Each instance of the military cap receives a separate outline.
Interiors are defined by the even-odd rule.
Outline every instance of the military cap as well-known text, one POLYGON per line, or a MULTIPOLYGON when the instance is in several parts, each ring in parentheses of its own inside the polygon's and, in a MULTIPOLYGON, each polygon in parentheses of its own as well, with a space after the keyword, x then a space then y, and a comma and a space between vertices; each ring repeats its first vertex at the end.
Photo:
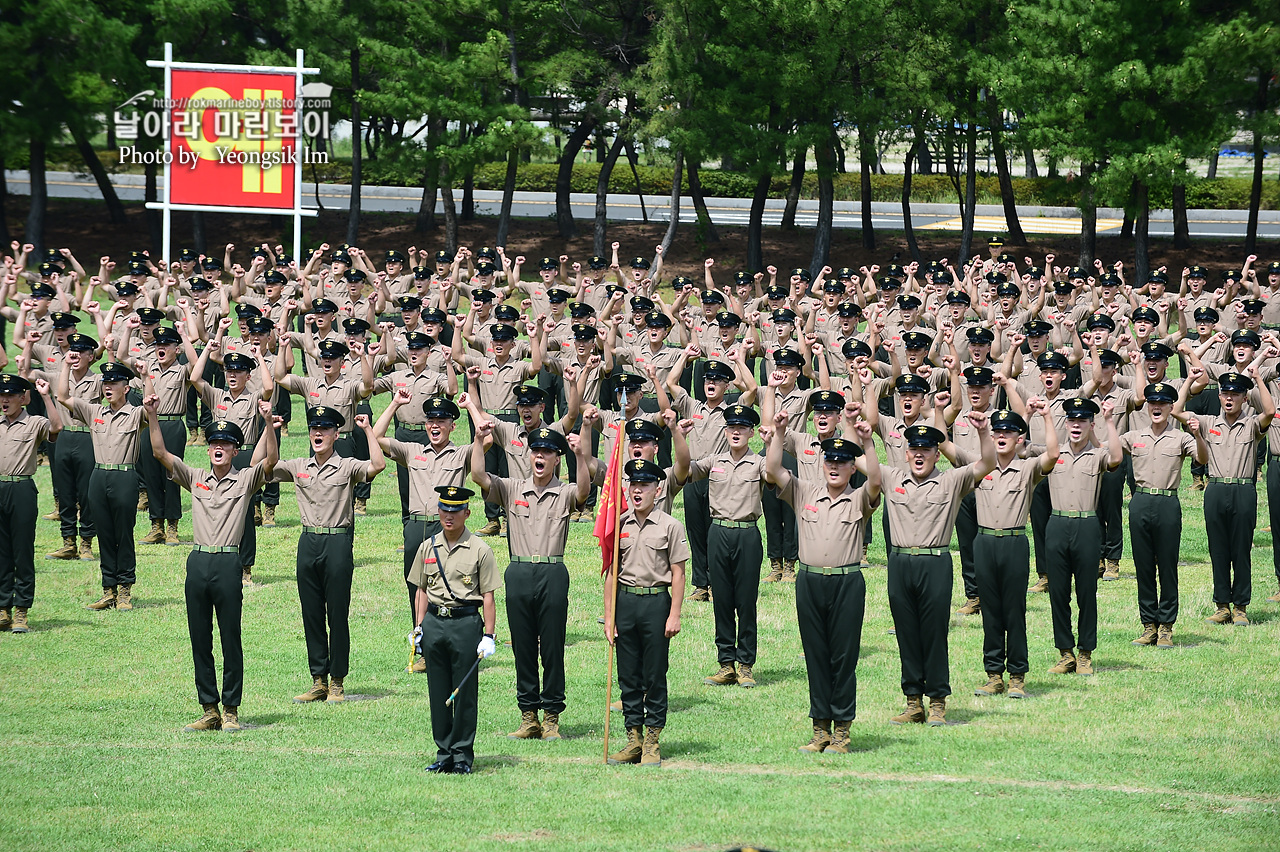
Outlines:
POLYGON ((1266 306, 1266 301, 1255 298, 1249 298, 1241 301, 1241 308, 1245 314, 1256 315, 1262 313, 1266 306))
POLYGON ((944 297, 947 304, 956 304, 971 305, 972 301, 971 296, 964 290, 956 288, 949 289, 944 297))
POLYGON ((1044 275, 1044 270, 1038 266, 1031 266, 1026 271, 1027 276, 1034 279, 1041 279, 1044 275))
POLYGON ((692 279, 687 276, 680 275, 672 279, 672 287, 675 292, 679 292, 687 286, 692 286, 694 283, 692 279))
POLYGON ((1105 288, 1120 287, 1122 282, 1120 276, 1111 271, 1102 275, 1099 280, 1099 285, 1105 288))
POLYGON ((572 319, 581 319, 595 316, 596 312, 593 306, 585 302, 574 302, 569 307, 569 312, 572 319))
POLYGON ((630 263, 630 267, 634 269, 643 269, 647 270, 651 268, 651 264, 650 261, 643 257, 638 256, 631 259, 630 263))
POLYGON ((900 294, 896 299, 896 303, 899 308, 903 310, 909 310, 921 308, 921 300, 913 294, 900 294))
POLYGON ((486 260, 480 260, 475 267, 475 274, 478 276, 484 276, 496 274, 496 267, 494 263, 486 260))
POLYGON ((828 279, 824 281, 822 289, 827 293, 842 294, 846 292, 846 287, 839 279, 828 279))
POLYGON ((842 301, 837 305, 836 310, 837 316, 844 318, 861 318, 863 315, 862 309, 858 306, 856 302, 848 301, 842 301))
POLYGON ((669 316, 664 312, 657 310, 650 310, 645 316, 645 326, 648 328, 668 328, 672 327, 672 322, 669 316))
POLYGON ((270 258, 270 253, 265 249, 261 247, 257 247, 252 250, 250 256, 254 258, 260 257, 264 259, 270 258))
POLYGON ((883 275, 875 280, 879 290, 890 291, 901 289, 901 282, 897 279, 887 275, 883 275))
POLYGON ((123 363, 114 361, 105 363, 100 369, 101 374, 104 382, 112 382, 116 381, 129 382, 137 377, 133 370, 123 363))
POLYGON ((244 444, 244 435, 242 429, 236 424, 226 420, 213 421, 205 430, 205 439, 207 443, 222 442, 229 443, 238 447, 244 444))
POLYGON ((497 320, 505 322, 512 322, 517 321, 520 317, 520 313, 518 309, 511 305, 502 304, 495 308, 494 315, 497 320))
POLYGON ((1247 346, 1256 349, 1260 348, 1261 342, 1259 335, 1255 331, 1244 329, 1238 329, 1231 334, 1230 343, 1232 347, 1241 346, 1247 346))
POLYGON ((944 285, 950 283, 953 279, 950 273, 944 270, 938 270, 930 274, 929 279, 934 285, 944 285))
POLYGON ((942 431, 930 426, 920 424, 904 428, 903 433, 909 447, 924 448, 935 448, 946 440, 946 436, 942 431))
POLYGON ((599 335, 596 326, 584 323, 573 323, 571 327, 574 339, 582 341, 597 339, 599 335))
POLYGON ((1101 349, 1099 352, 1099 366, 1105 367, 1108 366, 1119 366, 1125 361, 1117 352, 1111 349, 1101 349))
POLYGON ((1016 259, 1012 253, 1008 252, 1001 252, 997 258, 997 262, 1002 263, 1012 263, 1016 262, 1016 259))
POLYGON ((1002 272, 992 270, 985 275, 985 279, 989 284, 996 285, 1007 283, 1009 283, 1008 277, 1002 272))
POLYGON ((571 294, 567 290, 557 287, 548 289, 546 293, 548 299, 551 304, 557 304, 566 303, 569 299, 571 294))
POLYGON ((497 261, 498 255, 496 248, 485 246, 477 251, 476 255, 477 259, 487 259, 493 261, 497 261))
POLYGON ((536 430, 529 435, 528 444, 530 450, 538 449, 555 451, 562 455, 567 455, 571 452, 566 437, 559 432, 545 427, 536 430))
POLYGON ((1170 358, 1175 354, 1173 349, 1162 343, 1152 341, 1140 347, 1144 359, 1149 360, 1166 360, 1170 358))
POLYGON ((540 259, 538 266, 539 270, 558 270, 559 266, 559 263, 557 259, 549 256, 545 256, 540 259))
POLYGON ((345 343, 331 339, 328 339, 318 342, 319 357, 322 359, 343 359, 350 353, 350 349, 345 343))
POLYGON ((547 400, 547 394, 539 387, 535 385, 521 385, 515 389, 515 393, 517 405, 529 406, 545 404, 547 400))
POLYGON ((812 275, 808 269, 800 267, 790 269, 789 277, 798 277, 805 281, 812 281, 812 275))
POLYGON ((992 413, 989 422, 991 431, 1014 431, 1025 434, 1028 430, 1028 425, 1023 417, 1010 410, 1004 409, 992 413))
POLYGON ((15 374, 8 373, 0 374, 0 394, 19 394, 33 389, 33 384, 27 379, 15 374))
POLYGON ((713 380, 734 381, 736 374, 732 367, 722 361, 714 360, 710 360, 703 372, 703 378, 713 380))
POLYGON ((1069 369, 1069 362, 1065 355, 1059 352, 1043 352, 1037 358, 1037 367, 1042 372, 1049 370, 1066 371, 1069 369))
POLYGON ((1271 261, 1267 266, 1267 273, 1270 274, 1280 275, 1280 261, 1271 261))
POLYGON ((351 258, 349 253, 346 249, 338 248, 331 253, 330 260, 331 263, 342 262, 340 263, 351 264, 351 258))
POLYGON ((188 247, 180 250, 177 259, 180 262, 193 262, 198 260, 198 254, 193 248, 188 247))
POLYGON ((630 303, 631 309, 635 312, 643 314, 655 309, 655 304, 652 299, 637 294, 630 299, 630 303))
POLYGON ((760 422, 759 413, 752 407, 739 404, 725 409, 724 418, 726 426, 757 427, 760 422))
POLYGON ((1171 403, 1176 402, 1179 394, 1178 388, 1171 384, 1162 382, 1159 382, 1146 385, 1143 394, 1145 399, 1149 402, 1171 403))
POLYGON ((656 462, 644 459, 634 459, 627 462, 623 469, 628 480, 634 483, 656 483, 664 481, 666 477, 664 471, 656 462))
POLYGON ((57 264, 46 262, 39 265, 39 275, 46 277, 63 272, 62 267, 57 264))
POLYGON ((966 383, 970 386, 975 387, 991 386, 994 382, 994 373, 990 368, 970 366, 964 369, 962 373, 966 383))
POLYGON ((1004 246, 1005 244, 1004 240, 998 236, 992 236, 988 242, 988 246, 994 248, 999 248, 1004 246))
POLYGON ((827 390, 823 390, 815 393, 810 396, 810 405, 813 411, 843 411, 846 402, 845 398, 841 393, 827 390))
POLYGON ((485 288, 477 288, 472 290, 471 297, 471 301, 485 303, 495 301, 496 295, 491 289, 485 288))
POLYGON ((414 280, 426 280, 430 278, 433 273, 428 267, 419 265, 412 268, 412 273, 414 280))
POLYGON ((422 302, 419 297, 410 295, 402 295, 395 298, 395 302, 398 308, 403 312, 409 312, 422 309, 422 302))
POLYGON ((285 275, 276 270, 270 270, 265 274, 263 278, 265 286, 282 286, 288 281, 285 275))
POLYGON ((628 393, 637 393, 644 387, 645 378, 635 373, 624 372, 620 372, 613 375, 612 380, 615 393, 624 391, 628 393))
POLYGON ((736 313, 729 311, 719 311, 715 316, 715 323, 721 327, 736 327, 742 324, 742 320, 736 313))
POLYGON ((288 267, 293 263, 293 259, 290 255, 282 253, 277 256, 276 261, 276 267, 288 267))
POLYGON ((844 438, 830 438, 822 441, 820 445, 824 459, 831 462, 840 463, 853 461, 859 456, 863 454, 863 449, 858 443, 844 438))
POLYGON ((1220 318, 1218 311, 1212 307, 1206 306, 1202 306, 1195 309, 1193 314, 1193 318, 1196 323, 1209 323, 1216 324, 1220 318))
POLYGON ((869 346, 865 341, 853 338, 849 338, 844 341, 841 348, 842 354, 848 361, 858 357, 871 357, 872 352, 869 346))
POLYGON ((307 410, 306 417, 309 428, 334 428, 340 431, 347 425, 342 413, 332 407, 322 406, 316 406, 307 410))
POLYGON ((1069 295, 1075 290, 1075 286, 1071 280, 1053 281, 1053 288, 1055 293, 1063 295, 1069 295))
POLYGON ((128 262, 126 269, 126 274, 130 276, 146 276, 150 274, 150 270, 145 263, 138 261, 128 262))
POLYGON ((429 348, 436 342, 430 335, 417 331, 406 333, 405 337, 406 347, 409 349, 422 349, 429 348))
POLYGON ((455 512, 462 511, 468 508, 470 499, 475 495, 475 491, 462 487, 449 485, 447 486, 436 486, 435 490, 438 495, 438 509, 442 512, 455 512))
POLYGON ((1207 268, 1201 265, 1194 265, 1188 268, 1188 278, 1207 278, 1208 274, 1207 268))
POLYGON ((932 337, 924 332, 914 331, 903 333, 902 339, 905 349, 909 350, 929 348, 932 343, 932 337))
POLYGON ((900 394, 909 393, 929 394, 930 390, 928 382, 922 377, 915 375, 905 374, 898 377, 895 381, 894 387, 896 392, 900 394))
POLYGON ((353 317, 343 318, 341 324, 343 332, 348 335, 358 335, 368 333, 371 327, 369 323, 363 319, 353 317))
POLYGON ((245 319, 255 316, 262 316, 261 310, 255 306, 250 304, 237 304, 235 307, 235 313, 238 318, 245 319))
POLYGON ((225 355, 223 361, 224 370, 229 371, 251 371, 257 367, 257 361, 252 357, 246 354, 239 352, 232 352, 225 355))
POLYGON ((1063 406, 1064 413, 1067 419, 1091 419, 1100 413, 1100 407, 1090 399, 1076 397, 1065 400, 1063 406))
POLYGON ((54 248, 47 248, 44 253, 44 262, 47 262, 61 264, 64 262, 64 258, 58 250, 54 248))
POLYGON ((1050 334, 1053 329, 1053 324, 1043 320, 1034 320, 1027 323, 1024 330, 1026 335, 1030 337, 1044 336, 1050 334))
POLYGON ((41 299, 52 299, 57 293, 56 289, 46 284, 38 283, 30 288, 30 293, 31 297, 41 299))
POLYGON ((68 312, 56 311, 49 314, 52 322, 52 326, 55 330, 75 328, 78 321, 78 316, 73 312, 68 312))
POLYGON ((397 262, 402 263, 406 262, 407 258, 402 252, 392 249, 394 250, 387 250, 385 256, 385 261, 388 263, 392 263, 397 262))
POLYGON ((1148 283, 1168 283, 1168 277, 1165 272, 1158 270, 1152 270, 1148 276, 1148 283))
POLYGON ((457 420, 460 416, 460 410, 456 403, 444 396, 435 395, 428 398, 423 402, 423 415, 429 419, 439 418, 457 420))
POLYGON ((509 342, 515 340, 518 335, 518 331, 513 325, 499 324, 492 328, 491 335, 492 342, 509 342))
POLYGON ((180 344, 182 339, 175 328, 167 326, 158 326, 153 334, 153 339, 156 344, 180 344))
POLYGON ((794 311, 785 308, 776 310, 772 312, 772 319, 775 324, 795 324, 797 320, 797 316, 794 311))
POLYGON ((588 268, 595 270, 608 268, 609 264, 608 260, 601 256, 591 256, 588 261, 588 268))
POLYGON ((448 323, 448 318, 445 312, 439 308, 430 308, 423 311, 421 315, 421 322, 425 324, 427 323, 444 325, 448 323))
POLYGON ((142 324, 157 324, 163 321, 166 315, 163 311, 155 308, 146 307, 135 310, 135 313, 142 324))
POLYGON ((1086 321, 1086 328, 1090 330, 1101 328, 1110 331, 1114 331, 1116 326, 1114 320, 1106 314, 1095 312, 1088 317, 1086 321))
POLYGON ((996 293, 999 298, 1019 298, 1021 295, 1021 289, 1014 283, 1005 281, 998 284, 996 288, 996 293))
POLYGON ((1253 380, 1249 377, 1236 372, 1227 372, 1220 375, 1218 383, 1221 391, 1232 392, 1247 392, 1253 389, 1254 385, 1253 380))
POLYGON ((437 251, 433 256, 434 263, 452 263, 455 257, 447 251, 442 249, 437 251))
POLYGON ((704 290, 700 296, 700 301, 703 305, 710 304, 725 304, 725 299, 723 294, 716 290, 704 290))
POLYGON ((1158 324, 1160 320, 1158 312, 1153 308, 1149 306, 1141 306, 1133 311, 1132 317, 1133 321, 1137 322, 1142 321, 1154 324, 1158 324))
POLYGON ((894 263, 889 263, 885 269, 885 274, 889 276, 900 280, 905 279, 905 269, 900 264, 894 263))
POLYGON ((90 352, 97 350, 97 342, 91 337, 87 335, 79 333, 74 333, 68 336, 68 346, 71 351, 84 352, 90 352))
POLYGON ((274 324, 269 317, 263 316, 248 317, 246 324, 247 329, 250 334, 270 334, 275 328, 274 324))
POLYGON ((804 357, 800 353, 795 350, 787 348, 780 348, 775 351, 774 359, 775 363, 778 367, 787 367, 802 368, 804 361, 804 357))
POLYGON ((631 441, 647 441, 658 442, 661 438, 663 430, 651 421, 641 418, 634 418, 627 421, 625 427, 627 439, 631 441))
POLYGON ((221 271, 223 268, 223 264, 220 259, 212 257, 205 257, 201 264, 203 269, 209 271, 221 271))
POLYGON ((363 283, 367 282, 368 278, 367 274, 363 270, 357 269, 349 269, 344 272, 343 277, 344 281, 351 283, 363 283))
POLYGON ((966 337, 971 345, 992 344, 996 335, 992 329, 982 326, 970 326, 966 331, 966 337))
POLYGON ((312 312, 317 314, 326 313, 337 313, 337 305, 331 300, 322 298, 314 300, 312 304, 312 312))
POLYGON ((777 300, 781 299, 785 300, 789 295, 789 289, 779 284, 774 284, 767 287, 765 291, 766 297, 771 300, 777 300))
POLYGON ((610 298, 620 294, 625 296, 627 292, 626 286, 616 283, 606 284, 605 287, 606 295, 610 298))
POLYGON ((835 274, 838 279, 852 279, 856 274, 855 270, 847 266, 843 266, 835 274))

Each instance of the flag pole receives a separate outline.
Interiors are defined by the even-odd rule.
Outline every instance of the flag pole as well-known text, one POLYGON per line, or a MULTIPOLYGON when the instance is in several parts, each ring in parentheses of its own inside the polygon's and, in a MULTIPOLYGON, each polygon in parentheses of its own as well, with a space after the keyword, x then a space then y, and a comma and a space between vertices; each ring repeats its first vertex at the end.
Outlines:
MULTIPOLYGON (((614 454, 617 464, 613 466, 615 470, 615 480, 611 485, 610 496, 613 500, 614 516, 611 571, 613 582, 610 610, 613 614, 614 629, 616 633, 618 588, 620 568, 620 536, 622 463, 625 438, 624 424, 626 415, 626 393, 624 389, 623 396, 623 403, 617 427, 614 454)), ((604 712, 604 759, 607 764, 609 751, 610 725, 614 660, 614 645, 606 641, 607 667, 606 698, 604 712)))

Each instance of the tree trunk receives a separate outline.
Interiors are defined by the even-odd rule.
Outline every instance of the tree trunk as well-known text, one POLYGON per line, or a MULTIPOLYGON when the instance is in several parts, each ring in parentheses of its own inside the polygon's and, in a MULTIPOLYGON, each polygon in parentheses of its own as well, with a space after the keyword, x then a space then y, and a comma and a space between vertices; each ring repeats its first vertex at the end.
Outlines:
POLYGON ((901 198, 901 203, 905 237, 912 260, 919 263, 922 259, 914 231, 911 213, 911 193, 913 165, 918 152, 924 145, 922 127, 917 123, 915 143, 909 148, 904 163, 904 169, 901 198))
POLYGON ((1128 200, 1128 202, 1125 206, 1120 237, 1126 239, 1133 238, 1134 216, 1132 212, 1133 208, 1136 203, 1136 197, 1138 182, 1135 178, 1131 184, 1128 200))
MULTIPOLYGON (((1255 129, 1253 136, 1253 146, 1254 164, 1247 229, 1244 250, 1246 256, 1255 253, 1257 242, 1257 235, 1264 167, 1264 139, 1260 130, 1255 129)), ((1271 70, 1267 68, 1259 68, 1255 120, 1260 120, 1266 108, 1267 94, 1271 70)))
POLYGON ((348 221, 346 235, 346 242, 353 245, 358 244, 361 206, 362 170, 362 156, 363 152, 359 100, 359 47, 350 50, 350 71, 352 91, 351 114, 352 143, 351 182, 348 221))
POLYGON ((446 250, 452 255, 456 253, 458 228, 457 212, 452 187, 449 165, 447 161, 442 159, 440 166, 440 190, 442 198, 445 223, 446 250))
POLYGON ((1174 185, 1172 189, 1172 205, 1174 236, 1174 248, 1184 250, 1191 247, 1186 197, 1186 186, 1180 183, 1174 185))
POLYGON ((923 175, 932 175, 934 172, 932 155, 928 143, 928 138, 922 126, 918 131, 917 136, 919 140, 916 157, 918 164, 917 172, 923 175))
POLYGON ((795 217, 803 181, 808 147, 806 146, 798 149, 791 172, 791 180, 786 199, 786 204, 781 223, 781 229, 785 231, 795 230, 795 217))
MULTIPOLYGON (((33 128, 29 146, 30 158, 29 168, 30 182, 30 203, 24 236, 26 242, 34 245, 37 252, 43 251, 44 245, 43 230, 47 205, 46 167, 45 158, 45 143, 38 128, 33 128)), ((153 165, 150 171, 154 172, 153 165)))
POLYGON ((1057 167, 1058 163, 1057 159, 1051 155, 1048 160, 1047 169, 1047 174, 1050 179, 1056 178, 1059 176, 1057 167))
POLYGON ((638 156, 634 146, 633 140, 628 136, 625 141, 624 146, 632 174, 642 214, 642 220, 646 225, 649 222, 647 212, 646 203, 644 199, 643 190, 638 171, 638 156))
POLYGON ((474 187, 474 167, 469 167, 464 179, 463 188, 462 211, 461 217, 463 221, 473 221, 476 215, 475 210, 474 187))
POLYGON ((13 241, 7 222, 7 201, 8 197, 7 182, 5 175, 6 164, 4 156, 0 153, 0 246, 7 246, 13 241))
POLYGON ((996 162, 998 179, 1006 223, 1007 235, 1006 242, 1018 246, 1025 246, 1027 242, 1019 221, 1011 178, 1007 151, 1004 143, 1001 113, 993 97, 988 96, 987 102, 993 155, 996 162))
POLYGON ((568 137, 560 157, 556 183, 556 211, 559 236, 567 240, 577 235, 577 229, 571 207, 570 195, 573 164, 577 155, 585 141, 590 135, 596 124, 596 119, 588 114, 568 137))
POLYGON ((192 229, 192 247, 199 254, 205 254, 207 245, 204 212, 200 211, 193 211, 191 215, 192 229))
POLYGON ((832 137, 815 145, 819 196, 819 208, 810 267, 811 274, 815 280, 820 271, 827 263, 830 256, 833 218, 835 156, 832 137))
MULTIPOLYGON (((670 216, 668 228, 661 243, 664 254, 670 247, 676 235, 680 220, 681 188, 683 165, 683 149, 677 149, 675 159, 670 206, 670 216)), ((0 168, 3 164, 0 159, 0 168)))
POLYGON ((1209 157, 1207 173, 1207 179, 1216 179, 1217 175, 1219 158, 1219 148, 1215 146, 1209 157))
POLYGON ((1135 260, 1135 274, 1134 283, 1138 285, 1146 281, 1150 271, 1149 254, 1149 189, 1145 181, 1139 181, 1135 188, 1135 200, 1137 205, 1134 238, 1135 260))
MULTIPOLYGON (((1082 182, 1080 197, 1080 208, 1082 216, 1082 223, 1080 243, 1080 251, 1078 265, 1086 269, 1091 268, 1096 255, 1096 197, 1092 181, 1094 167, 1092 163, 1082 164, 1081 173, 1078 179, 1082 182)), ((1136 282, 1141 286, 1141 282, 1136 282)))
POLYGON ((706 242, 720 242, 720 237, 708 211, 702 191, 699 176, 699 164, 696 158, 689 158, 687 165, 687 173, 690 186, 690 192, 694 205, 697 218, 697 226, 702 239, 706 242))
MULTIPOLYGON (((1034 148, 1029 143, 1024 142, 1023 148, 1024 164, 1024 176, 1028 178, 1039 178, 1034 148)), ((1015 112, 1020 124, 1025 120, 1025 113, 1022 109, 1015 112)))
POLYGON ((519 151, 516 147, 509 152, 506 172, 504 180, 503 193, 495 243, 498 246, 506 247, 510 226, 513 201, 519 158, 519 151))
POLYGON ((625 142, 625 134, 620 127, 611 146, 607 146, 606 156, 598 174, 593 235, 593 255, 606 256, 607 222, 607 199, 611 174, 625 142))
POLYGON ((763 270, 764 266, 762 248, 762 220, 768 194, 771 184, 771 175, 765 173, 758 180, 753 195, 748 228, 747 271, 752 273, 763 270))
POLYGON ((415 223, 415 232, 426 233, 436 227, 435 210, 440 178, 440 163, 436 154, 439 137, 443 132, 445 122, 433 118, 429 120, 427 139, 428 156, 422 179, 423 193, 415 223))
POLYGON ((970 104, 969 123, 966 136, 965 167, 966 171, 962 218, 962 232, 959 256, 963 262, 971 256, 972 243, 975 224, 976 198, 976 145, 977 137, 975 115, 976 117, 976 91, 971 93, 970 104))
POLYGON ((860 172, 861 243, 864 249, 875 250, 875 237, 871 206, 872 198, 871 170, 875 156, 873 136, 861 123, 858 128, 860 172))
POLYGON ((126 218, 124 209, 105 169, 93 149, 82 128, 73 122, 67 124, 79 153, 86 165, 92 173, 101 193, 107 209, 109 220, 112 224, 119 225, 125 224, 126 218))

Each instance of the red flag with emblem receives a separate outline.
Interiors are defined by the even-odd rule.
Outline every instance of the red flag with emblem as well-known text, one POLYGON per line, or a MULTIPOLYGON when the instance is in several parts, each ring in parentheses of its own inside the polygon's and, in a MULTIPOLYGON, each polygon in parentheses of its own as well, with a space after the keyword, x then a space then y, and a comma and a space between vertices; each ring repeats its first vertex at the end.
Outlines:
POLYGON ((599 540, 602 553, 602 576, 607 575, 612 567, 620 517, 627 507, 621 485, 623 450, 623 424, 620 420, 613 428, 615 432, 613 448, 606 472, 606 478, 602 492, 602 497, 592 535, 599 540))

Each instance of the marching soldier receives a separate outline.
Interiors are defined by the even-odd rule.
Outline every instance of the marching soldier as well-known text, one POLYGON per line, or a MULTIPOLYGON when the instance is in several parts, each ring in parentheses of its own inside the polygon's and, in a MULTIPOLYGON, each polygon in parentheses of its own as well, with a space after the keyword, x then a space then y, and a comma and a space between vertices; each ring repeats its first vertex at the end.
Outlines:
POLYGON ((1123 449, 1132 458, 1135 486, 1129 508, 1129 526, 1138 592, 1138 608, 1143 631, 1132 643, 1171 650, 1173 626, 1178 616, 1178 564, 1182 526, 1182 512, 1178 495, 1183 459, 1191 456, 1196 463, 1205 463, 1208 451, 1197 419, 1189 419, 1187 433, 1175 428, 1170 415, 1173 406, 1180 398, 1185 406, 1191 382, 1184 382, 1181 391, 1170 384, 1158 382, 1147 385, 1143 392, 1147 426, 1126 432, 1121 437, 1123 449))
POLYGON ((888 557, 887 589, 901 659, 902 689, 907 699, 907 709, 890 720, 896 724, 926 722, 923 697, 929 695, 928 723, 933 726, 945 725, 946 698, 950 693, 947 635, 953 579, 949 544, 962 497, 996 467, 996 456, 986 413, 971 411, 966 416, 979 435, 981 457, 971 464, 938 472, 939 447, 946 435, 934 427, 918 424, 904 428, 906 467, 885 466, 880 470, 894 546, 888 557))
POLYGON ((669 477, 654 460, 633 459, 624 466, 629 507, 619 520, 619 563, 615 572, 609 572, 604 585, 605 637, 617 650, 618 674, 628 745, 607 758, 610 764, 638 763, 643 766, 661 766, 660 738, 667 716, 667 676, 670 640, 680 632, 686 561, 690 555, 685 531, 680 522, 656 505, 660 487, 669 477), (640 734, 642 723, 646 730, 642 741, 640 734))
POLYGON ((881 471, 870 425, 862 420, 854 426, 862 445, 843 438, 828 438, 821 443, 824 482, 805 481, 784 468, 782 450, 787 423, 785 411, 777 413, 768 443, 765 474, 777 489, 779 498, 793 507, 797 518, 799 553, 796 599, 797 618, 807 670, 813 735, 809 743, 799 748, 802 752, 848 753, 851 723, 856 715, 856 667, 859 658, 866 589, 862 573, 863 537, 880 496, 881 471), (866 456, 866 482, 855 488, 852 483, 857 456, 866 456))
POLYGON ((494 592, 503 584, 492 549, 466 529, 472 490, 452 485, 441 485, 436 487, 439 527, 414 550, 408 582, 414 586, 415 645, 426 665, 433 737, 437 747, 436 760, 426 768, 431 773, 469 774, 472 770, 478 713, 478 678, 469 676, 479 659, 495 653, 496 606, 494 592), (450 709, 448 700, 455 687, 458 691, 450 709))
POLYGON ((588 436, 580 437, 575 451, 578 458, 575 481, 571 486, 555 477, 561 459, 571 451, 563 434, 545 426, 528 435, 532 476, 519 479, 491 476, 484 467, 485 445, 493 437, 493 421, 478 422, 471 450, 471 476, 487 500, 504 508, 507 522, 510 563, 504 576, 507 616, 516 668, 517 701, 521 711, 521 725, 508 737, 520 739, 560 739, 558 720, 565 707, 564 646, 567 626, 569 574, 563 558, 570 516, 584 504, 589 494, 588 436), (541 690, 539 686, 539 655, 542 662, 541 690))
POLYGON ((1101 407, 1091 399, 1070 398, 1063 405, 1066 422, 1067 441, 1049 478, 1052 509, 1045 535, 1047 553, 1045 562, 1055 643, 1060 655, 1059 663, 1049 669, 1049 673, 1093 675, 1092 654, 1097 644, 1097 605, 1098 561, 1102 545, 1102 529, 1097 513, 1104 472, 1114 470, 1120 465, 1123 453, 1115 425, 1113 401, 1107 400, 1101 407), (1094 437, 1095 419, 1101 410, 1107 433, 1105 446, 1094 437), (1072 631, 1070 597, 1074 582, 1078 611, 1078 635, 1072 631))
POLYGON ((38 505, 38 492, 33 479, 39 447, 46 441, 55 442, 62 428, 60 415, 50 396, 48 381, 41 379, 34 384, 14 374, 0 374, 0 529, 3 533, 0 537, 0 632, 29 633, 28 613, 34 602, 35 582, 34 550, 38 505), (44 402, 48 417, 30 414, 24 409, 30 402, 32 389, 37 390, 44 402))
POLYGON ((204 715, 183 730, 192 731, 219 730, 240 731, 238 714, 243 690, 243 656, 241 638, 242 591, 239 546, 252 496, 271 475, 279 456, 274 430, 271 426, 271 402, 257 399, 258 413, 267 423, 248 469, 238 469, 234 460, 247 439, 239 427, 226 420, 213 421, 205 434, 210 470, 189 467, 184 460, 165 447, 160 422, 158 397, 153 394, 145 399, 153 455, 178 485, 192 493, 193 547, 187 558, 185 593, 197 693, 204 715), (222 693, 218 690, 213 652, 212 618, 216 611, 224 666, 222 693))
MULTIPOLYGON (((187 385, 192 373, 193 364, 178 362, 183 337, 173 328, 159 325, 153 333, 154 357, 147 360, 137 359, 132 366, 144 378, 144 398, 155 394, 160 402, 156 414, 161 423, 159 431, 166 450, 181 459, 184 454, 187 438, 185 422, 187 385)), ((149 428, 139 455, 138 467, 147 495, 152 530, 141 542, 145 544, 179 544, 178 523, 182 516, 182 504, 179 486, 167 476, 149 444, 152 432, 149 428)))
POLYGON ((109 609, 132 610, 132 589, 136 580, 136 554, 132 535, 137 511, 138 477, 136 469, 140 445, 140 433, 146 426, 144 410, 127 402, 129 383, 137 376, 123 363, 111 362, 102 366, 102 402, 96 403, 69 396, 71 357, 70 353, 60 373, 57 390, 58 401, 68 410, 75 421, 88 427, 93 444, 95 462, 89 485, 88 496, 99 537, 103 596, 87 608, 98 611, 109 609))
POLYGON ((274 479, 294 483, 303 528, 297 546, 297 582, 313 687, 293 700, 298 704, 324 700, 332 704, 345 701, 344 681, 349 671, 350 644, 349 609, 353 572, 354 484, 373 480, 385 467, 385 458, 366 415, 357 415, 355 425, 365 431, 370 446, 370 461, 340 456, 334 447, 347 421, 335 408, 320 406, 307 410, 311 457, 279 461, 275 468, 274 479))

